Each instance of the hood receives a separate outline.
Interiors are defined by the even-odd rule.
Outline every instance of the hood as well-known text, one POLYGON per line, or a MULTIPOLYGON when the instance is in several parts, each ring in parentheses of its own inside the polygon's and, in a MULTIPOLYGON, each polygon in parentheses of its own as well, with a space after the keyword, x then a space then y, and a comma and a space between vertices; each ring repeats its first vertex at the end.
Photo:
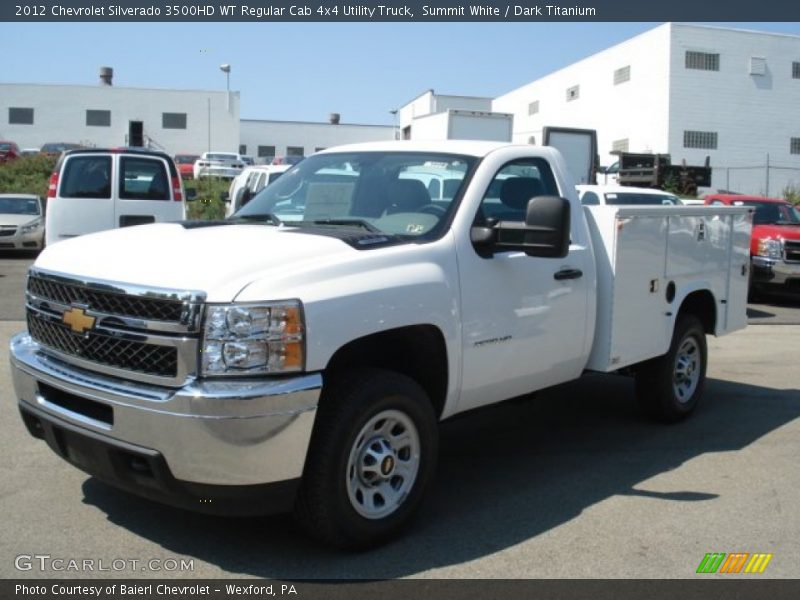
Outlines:
POLYGON ((792 240, 800 240, 800 225, 786 225, 765 224, 753 225, 752 234, 753 239, 770 238, 780 238, 792 240))
POLYGON ((248 284, 256 279, 273 278, 277 280, 309 270, 319 270, 325 263, 356 255, 360 252, 332 237, 299 233, 295 230, 260 224, 215 225, 194 227, 164 223, 105 231, 59 242, 47 247, 36 260, 35 267, 65 275, 162 288, 206 292, 209 302, 230 302, 248 284))
POLYGON ((21 226, 32 222, 42 217, 40 215, 20 214, 4 214, 0 214, 0 226, 21 226))

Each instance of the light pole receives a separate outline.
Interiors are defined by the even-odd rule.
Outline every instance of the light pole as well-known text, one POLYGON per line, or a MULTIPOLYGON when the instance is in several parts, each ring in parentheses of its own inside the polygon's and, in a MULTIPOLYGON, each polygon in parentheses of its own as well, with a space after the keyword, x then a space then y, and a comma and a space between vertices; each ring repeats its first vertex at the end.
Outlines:
POLYGON ((226 63, 219 66, 220 70, 226 74, 226 91, 229 92, 230 90, 229 84, 230 78, 231 65, 226 63))

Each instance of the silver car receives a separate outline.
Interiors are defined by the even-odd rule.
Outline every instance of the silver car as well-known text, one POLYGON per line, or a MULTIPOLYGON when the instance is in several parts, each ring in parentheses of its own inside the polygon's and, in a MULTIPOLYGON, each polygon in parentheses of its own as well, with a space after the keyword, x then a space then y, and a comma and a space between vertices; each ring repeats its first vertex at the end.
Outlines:
POLYGON ((31 251, 43 249, 44 244, 44 205, 42 199, 38 195, 9 193, 0 195, 0 250, 24 250, 31 251))

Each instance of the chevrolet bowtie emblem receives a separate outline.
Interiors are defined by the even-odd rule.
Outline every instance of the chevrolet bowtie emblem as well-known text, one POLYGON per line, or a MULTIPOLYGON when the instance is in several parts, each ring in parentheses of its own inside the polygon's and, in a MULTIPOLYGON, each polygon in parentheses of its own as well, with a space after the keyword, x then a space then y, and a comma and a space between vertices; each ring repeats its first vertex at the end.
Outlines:
POLYGON ((83 309, 74 307, 63 314, 62 321, 67 325, 75 332, 80 334, 92 328, 95 323, 95 318, 87 315, 83 309))

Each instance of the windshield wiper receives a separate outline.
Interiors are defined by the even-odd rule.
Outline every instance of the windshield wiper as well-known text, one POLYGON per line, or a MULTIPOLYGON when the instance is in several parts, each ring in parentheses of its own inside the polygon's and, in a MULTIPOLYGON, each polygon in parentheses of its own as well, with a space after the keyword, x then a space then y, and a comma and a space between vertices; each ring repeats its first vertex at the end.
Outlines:
POLYGON ((331 225, 354 226, 360 227, 372 233, 382 233, 382 231, 370 223, 362 219, 348 218, 330 218, 328 219, 317 219, 310 222, 316 225, 331 225))
POLYGON ((258 214, 236 215, 232 216, 229 220, 236 220, 259 221, 264 220, 268 221, 277 226, 283 223, 275 214, 271 213, 256 213, 258 214))

